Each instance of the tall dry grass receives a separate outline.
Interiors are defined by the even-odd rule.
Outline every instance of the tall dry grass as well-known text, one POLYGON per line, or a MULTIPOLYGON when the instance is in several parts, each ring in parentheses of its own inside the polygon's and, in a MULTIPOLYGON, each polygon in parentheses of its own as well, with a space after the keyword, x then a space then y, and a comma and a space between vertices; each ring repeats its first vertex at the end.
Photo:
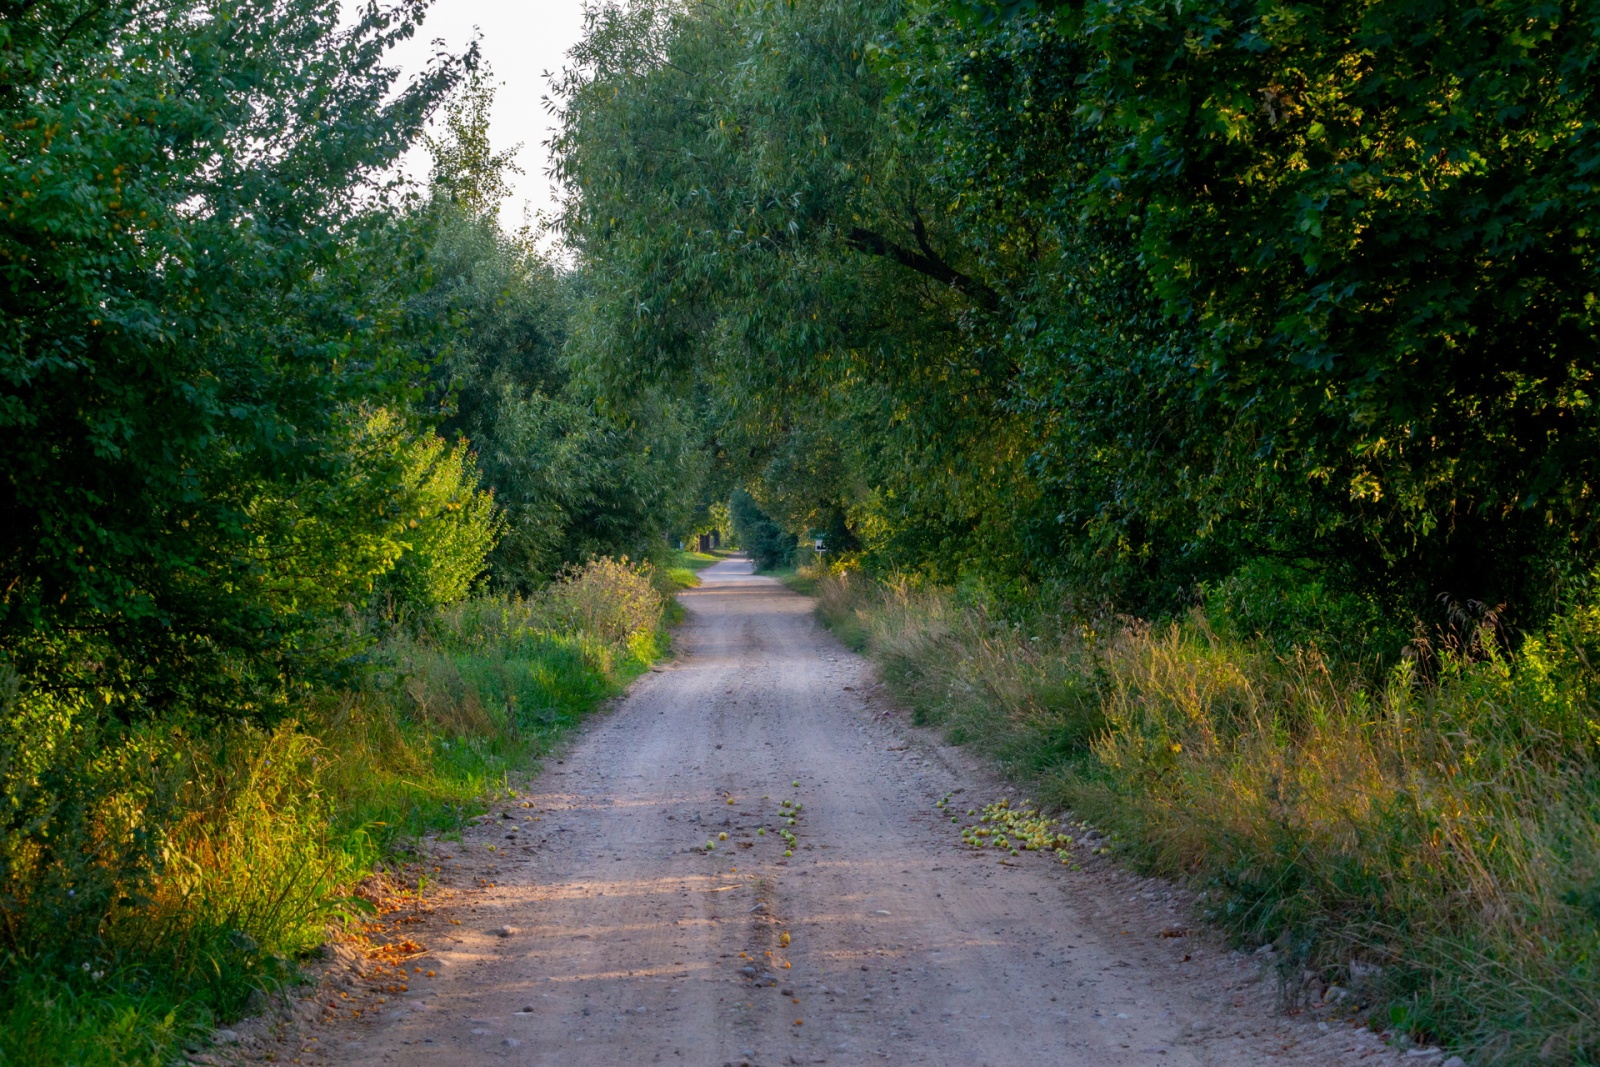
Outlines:
POLYGON ((835 574, 819 590, 819 610, 841 633, 870 649, 922 719, 985 751, 1056 803, 1118 835, 1133 863, 1204 886, 1208 915, 1246 944, 1275 944, 1290 995, 1316 995, 1335 984, 1379 1027, 1418 1040, 1442 1040, 1479 1063, 1592 1063, 1600 1059, 1600 771, 1584 645, 1592 631, 1566 617, 1510 657, 1483 641, 1477 661, 1444 656, 1425 685, 1404 662, 1377 684, 1306 647, 1281 652, 1266 642, 1222 637, 1200 613, 1153 629, 1128 619, 1077 624, 1066 614, 999 615, 981 604, 961 604, 947 592, 835 574))

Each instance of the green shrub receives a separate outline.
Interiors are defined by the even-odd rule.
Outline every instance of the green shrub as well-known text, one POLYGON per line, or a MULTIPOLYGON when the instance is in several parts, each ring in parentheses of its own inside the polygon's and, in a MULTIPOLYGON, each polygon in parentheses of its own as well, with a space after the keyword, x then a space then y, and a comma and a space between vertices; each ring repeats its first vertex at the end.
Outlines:
POLYGON ((595 559, 582 566, 567 568, 543 594, 552 617, 560 626, 614 642, 626 640, 632 634, 654 631, 665 603, 662 596, 652 583, 652 568, 647 564, 632 564, 625 557, 619 560, 595 559))
POLYGON ((1595 750, 1600 744, 1600 606, 1580 603, 1557 614, 1543 632, 1527 636, 1519 650, 1514 682, 1521 702, 1536 727, 1552 733, 1575 752, 1595 750))
POLYGON ((1392 664, 1412 635, 1408 629, 1395 625, 1383 606, 1371 598, 1331 588, 1319 567, 1308 561, 1292 563, 1263 559, 1244 564, 1223 580, 1202 588, 1201 597, 1208 620, 1217 633, 1241 640, 1261 639, 1270 642, 1277 651, 1287 654, 1298 648, 1318 648, 1340 662, 1371 665, 1392 664))
POLYGON ((0 823, 0 951, 28 957, 51 955, 80 959, 99 952, 105 920, 120 900, 144 898, 159 867, 167 828, 175 819, 183 782, 180 732, 149 724, 123 728, 84 699, 69 700, 53 693, 18 692, 14 684, 0 709, 5 721, 0 737, 0 785, 5 801, 0 823))
POLYGON ((797 544, 796 537, 782 528, 779 524, 764 512, 750 494, 741 489, 733 493, 730 504, 731 521, 737 540, 751 555, 757 570, 769 570, 793 565, 797 544))
POLYGON ((504 527, 491 494, 480 490, 475 458, 461 445, 452 446, 432 434, 407 443, 402 450, 404 499, 399 537, 404 551, 380 588, 393 607, 407 613, 425 613, 465 599, 479 586, 488 568, 488 560, 504 527))

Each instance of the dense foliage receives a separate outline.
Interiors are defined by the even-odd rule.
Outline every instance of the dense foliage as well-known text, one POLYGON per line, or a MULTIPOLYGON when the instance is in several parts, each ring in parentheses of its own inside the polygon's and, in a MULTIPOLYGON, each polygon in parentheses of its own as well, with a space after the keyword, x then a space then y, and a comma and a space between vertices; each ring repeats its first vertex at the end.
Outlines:
POLYGON ((985 521, 1015 489, 1016 443, 993 416, 1004 390, 1005 368, 972 346, 973 314, 997 300, 950 245, 944 207, 928 182, 923 146, 899 137, 869 45, 896 25, 897 5, 829 0, 818 4, 639 5, 597 8, 565 80, 563 122, 554 141, 558 173, 570 189, 562 229, 584 262, 587 288, 574 347, 613 393, 667 387, 701 410, 719 457, 793 533, 842 525, 845 516, 885 555, 907 564, 1011 556, 1006 527, 985 521))
POLYGON ((410 380, 394 293, 412 284, 422 248, 398 230, 380 174, 406 146, 458 69, 447 63, 390 98, 395 74, 380 64, 385 47, 412 31, 412 17, 368 10, 352 28, 338 31, 335 3, 57 3, 17 4, 0 25, 0 131, 1 423, 7 436, 0 493, 0 642, 26 682, 111 705, 126 719, 186 704, 222 715, 260 715, 282 706, 286 685, 329 662, 323 625, 395 561, 407 509, 394 453, 370 433, 360 405, 402 403, 410 380))
POLYGON ((429 256, 430 288, 412 306, 420 320, 452 324, 426 353, 434 372, 430 399, 444 413, 440 431, 470 444, 505 519, 504 531, 491 557, 493 582, 498 588, 525 591, 539 587, 567 564, 597 555, 649 556, 689 523, 702 466, 696 427, 672 406, 650 396, 639 397, 627 410, 611 409, 566 353, 573 305, 582 289, 582 279, 561 270, 537 250, 531 232, 506 233, 497 221, 510 156, 489 146, 487 116, 496 91, 485 70, 479 69, 447 104, 440 133, 428 142, 434 158, 432 207, 438 218, 437 235, 429 256))
POLYGON ((779 569, 792 566, 795 560, 796 542, 795 536, 770 517, 745 490, 739 489, 733 493, 729 508, 734 535, 738 542, 750 555, 756 567, 763 570, 779 569))
POLYGON ((1358 599, 1391 618, 1426 612, 1440 594, 1507 606, 1503 620, 1533 624, 1585 583, 1594 560, 1591 378, 1595 360, 1596 14, 1585 5, 1229 2, 952 5, 724 3, 599 8, 568 80, 558 158, 572 196, 563 224, 591 272, 590 349, 618 385, 690 380, 714 398, 727 458, 796 534, 843 513, 875 563, 1001 582, 1060 580, 1082 600, 1148 612, 1174 609, 1244 569, 1358 599))
POLYGON ((1600 102, 1593 69, 1600 14, 1589 6, 1391 2, 1310 5, 1254 1, 1189 3, 1161 9, 1095 3, 1011 19, 920 18, 896 63, 918 131, 941 145, 940 187, 959 208, 963 235, 1012 296, 1018 406, 1042 432, 1034 470, 1064 528, 1037 547, 1071 551, 1079 529, 1095 530, 1095 548, 1206 578, 1251 558, 1325 557, 1346 586, 1375 587, 1412 608, 1443 592, 1506 604, 1528 621, 1554 607, 1554 574, 1580 575, 1593 564, 1595 285, 1600 102))

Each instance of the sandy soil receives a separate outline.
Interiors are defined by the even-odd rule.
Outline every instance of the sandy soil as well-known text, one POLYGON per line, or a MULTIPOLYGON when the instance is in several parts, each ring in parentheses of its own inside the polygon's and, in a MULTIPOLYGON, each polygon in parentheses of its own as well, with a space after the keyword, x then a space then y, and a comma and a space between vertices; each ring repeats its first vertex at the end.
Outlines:
POLYGON ((936 802, 948 793, 959 812, 1002 797, 1005 789, 965 755, 908 726, 875 684, 871 665, 843 648, 812 620, 809 602, 731 559, 702 572, 705 585, 682 596, 690 618, 677 637, 678 658, 642 679, 513 802, 501 805, 459 842, 429 842, 422 866, 449 888, 395 928, 415 942, 403 986, 352 955, 300 1000, 298 1017, 244 1041, 254 1058, 359 1065, 527 1065, 922 1064, 958 1067, 1388 1063, 1398 1055, 1348 1023, 1280 1013, 1269 960, 1231 953, 1186 927, 1188 898, 1173 886, 1132 876, 1083 848, 1081 870, 1029 852, 1013 860, 967 849, 936 802), (801 805, 790 827, 781 802, 801 805), (792 858, 778 830, 797 835, 792 858))

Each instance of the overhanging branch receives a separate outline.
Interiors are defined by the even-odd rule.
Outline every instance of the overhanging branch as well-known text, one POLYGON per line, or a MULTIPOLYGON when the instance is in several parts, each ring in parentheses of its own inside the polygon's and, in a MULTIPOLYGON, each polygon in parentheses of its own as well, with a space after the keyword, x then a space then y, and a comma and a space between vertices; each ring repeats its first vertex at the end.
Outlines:
POLYGON ((914 229, 919 248, 915 251, 887 239, 879 233, 859 227, 852 228, 846 236, 846 242, 852 248, 862 253, 889 258, 910 269, 959 291, 988 311, 995 311, 1000 303, 998 294, 980 281, 953 268, 933 251, 927 240, 925 227, 919 215, 914 218, 914 229))

